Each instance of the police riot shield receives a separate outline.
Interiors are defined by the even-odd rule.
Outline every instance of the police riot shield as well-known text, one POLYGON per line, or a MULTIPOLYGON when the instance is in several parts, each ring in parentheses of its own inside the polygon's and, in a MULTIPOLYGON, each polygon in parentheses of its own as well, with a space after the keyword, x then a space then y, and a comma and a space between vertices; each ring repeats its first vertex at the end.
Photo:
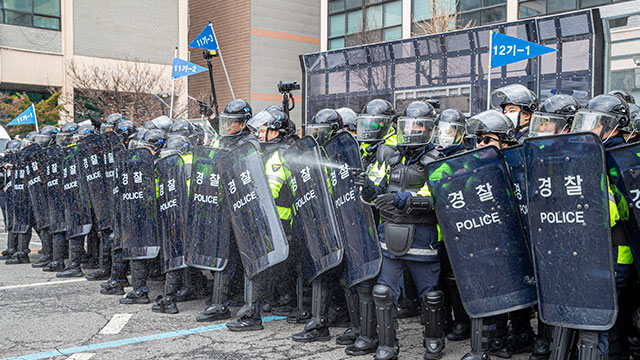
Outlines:
POLYGON ((609 171, 609 177, 619 211, 620 216, 625 228, 633 256, 636 269, 640 270, 640 158, 640 143, 633 143, 606 150, 607 164, 609 171))
POLYGON ((13 227, 12 232, 23 234, 31 229, 31 206, 26 186, 28 181, 26 176, 27 166, 27 161, 26 154, 21 151, 16 156, 14 165, 13 184, 13 227))
POLYGON ((538 292, 540 316, 545 323, 556 326, 589 330, 607 330, 614 324, 617 312, 611 241, 611 225, 609 215, 609 195, 603 146, 599 138, 593 133, 577 133, 531 138, 526 139, 524 144, 529 212, 530 235, 538 292))
POLYGON ((285 260, 288 255, 289 247, 265 173, 265 166, 258 150, 253 143, 246 142, 226 154, 222 160, 221 164, 223 184, 235 240, 246 275, 251 278, 264 270, 285 260))
POLYGON ((118 192, 118 185, 116 177, 117 173, 117 168, 115 162, 115 157, 117 152, 124 150, 124 146, 120 142, 118 136, 113 132, 109 132, 99 135, 103 145, 104 178, 107 191, 107 205, 110 210, 112 231, 116 242, 111 244, 113 248, 120 248, 120 244, 119 225, 120 219, 116 205, 116 200, 118 192))
MULTIPOLYGON (((526 185, 524 165, 524 152, 521 144, 519 145, 510 147, 501 150, 503 156, 509 172, 509 177, 512 182, 514 191, 526 237, 528 238, 529 234, 528 213, 528 207, 526 197, 526 185)), ((530 246, 529 241, 526 245, 530 246)))
POLYGON ((111 227, 112 222, 111 205, 109 201, 110 191, 105 178, 105 150, 110 145, 99 136, 94 134, 90 134, 81 140, 78 144, 78 152, 80 159, 80 168, 81 172, 82 188, 85 189, 91 204, 91 208, 93 212, 93 224, 98 231, 104 230, 111 227))
MULTIPOLYGON (((13 183, 14 179, 15 169, 9 166, 4 172, 5 180, 4 185, 4 189, 6 198, 5 207, 6 212, 5 213, 7 217, 6 222, 7 230, 11 231, 13 227, 14 221, 13 193, 13 183)), ((5 154, 4 161, 9 164, 13 164, 15 167, 16 155, 14 154, 5 154)))
POLYGON ((347 132, 342 132, 331 139, 323 146, 325 154, 332 165, 328 167, 332 193, 332 197, 336 215, 337 223, 344 245, 344 261, 345 269, 343 273, 347 286, 351 287, 361 282, 376 277, 380 270, 382 262, 382 256, 377 233, 377 227, 374 218, 372 208, 360 201, 359 191, 354 182, 354 174, 353 169, 362 170, 362 163, 358 144, 353 135, 347 132))
POLYGON ((227 152, 223 150, 204 146, 194 147, 192 165, 189 198, 189 208, 186 229, 187 233, 185 237, 190 241, 185 253, 185 261, 189 266, 217 271, 224 270, 229 258, 229 245, 231 230, 231 225, 227 209, 224 205, 225 195, 220 185, 220 171, 221 158, 227 152))
POLYGON ((339 232, 326 175, 326 161, 322 160, 318 144, 312 136, 306 136, 299 140, 283 153, 284 164, 290 171, 289 185, 293 196, 292 218, 293 232, 300 242, 302 249, 302 258, 299 263, 303 264, 304 277, 309 281, 340 264, 344 253, 342 240, 339 232))
POLYGON ((474 318, 495 315, 531 306, 536 303, 536 293, 531 259, 511 184, 502 155, 496 147, 488 146, 447 158, 427 165, 429 184, 434 200, 435 208, 443 238, 464 306, 470 316, 474 318))
POLYGON ((71 146, 64 149, 62 164, 63 194, 63 200, 65 211, 65 217, 67 237, 70 238, 81 236, 88 234, 91 229, 91 207, 89 198, 87 192, 83 189, 80 166, 80 156, 77 146, 71 146))
POLYGON ((45 187, 46 179, 45 172, 46 150, 42 148, 37 144, 33 144, 23 149, 25 158, 26 184, 30 203, 34 219, 34 226, 37 231, 49 226, 48 207, 48 199, 45 192, 45 187))
POLYGON ((65 211, 63 191, 62 162, 65 152, 61 147, 57 145, 46 147, 46 188, 46 195, 48 199, 49 232, 53 234, 66 231, 65 211))
POLYGON ((118 199, 116 204, 119 214, 119 233, 124 259, 153 259, 160 253, 160 244, 157 237, 157 217, 156 192, 154 174, 154 157, 148 149, 144 148, 122 150, 116 154, 116 164, 118 171, 118 199))
POLYGON ((156 163, 156 170, 158 193, 158 222, 157 229, 162 249, 161 265, 162 273, 186 267, 184 257, 186 244, 184 235, 185 231, 184 226, 186 221, 188 197, 187 178, 186 168, 183 160, 180 155, 176 154, 165 157, 156 163))

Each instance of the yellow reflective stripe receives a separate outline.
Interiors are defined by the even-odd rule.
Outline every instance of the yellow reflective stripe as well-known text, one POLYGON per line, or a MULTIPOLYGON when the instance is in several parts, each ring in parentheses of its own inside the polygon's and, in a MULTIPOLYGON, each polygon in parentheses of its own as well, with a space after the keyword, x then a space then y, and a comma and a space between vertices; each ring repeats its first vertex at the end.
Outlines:
POLYGON ((192 164, 193 162, 193 155, 191 154, 186 154, 181 156, 183 160, 184 164, 192 164))
POLYGON ((624 264, 626 265, 633 264, 633 256, 629 246, 625 246, 619 245, 618 248, 617 264, 624 264))
POLYGON ((615 198, 614 193, 611 187, 608 177, 606 179, 607 181, 608 199, 610 215, 610 226, 613 227, 620 218, 619 210, 615 201, 615 198))
POLYGON ((429 189, 427 183, 425 183, 420 189, 417 193, 418 196, 431 196, 430 190, 429 189))
POLYGON ((279 218, 283 220, 291 220, 291 208, 279 206, 277 206, 278 214, 279 214, 279 218))
POLYGON ((369 172, 369 178, 376 186, 380 186, 380 185, 383 181, 387 175, 386 167, 386 163, 383 163, 381 167, 380 167, 378 162, 376 162, 369 172))
POLYGON ((438 242, 441 242, 443 238, 442 235, 441 230, 439 224, 436 224, 437 229, 438 233, 438 242))
POLYGON ((270 184, 271 182, 282 185, 283 183, 284 185, 285 180, 281 178, 277 175, 273 174, 267 174, 267 180, 268 180, 270 184))

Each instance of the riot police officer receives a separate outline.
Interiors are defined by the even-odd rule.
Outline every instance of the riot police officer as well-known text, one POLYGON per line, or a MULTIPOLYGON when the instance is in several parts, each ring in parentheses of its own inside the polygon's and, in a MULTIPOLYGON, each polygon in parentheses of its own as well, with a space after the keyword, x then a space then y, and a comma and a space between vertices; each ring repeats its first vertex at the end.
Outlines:
POLYGON ((348 131, 352 133, 352 135, 357 136, 357 115, 353 109, 346 107, 335 109, 341 115, 343 122, 344 130, 348 131))
POLYGON ((369 177, 360 175, 359 182, 364 185, 362 195, 365 200, 373 200, 374 205, 380 212, 382 222, 378 229, 383 255, 382 268, 373 292, 377 321, 378 343, 375 359, 394 359, 398 357, 399 345, 396 335, 396 317, 395 312, 400 294, 400 276, 406 267, 411 273, 425 312, 425 358, 433 359, 440 358, 445 345, 443 324, 444 308, 444 294, 440 291, 435 291, 440 273, 440 263, 439 254, 440 246, 437 226, 437 219, 433 210, 433 201, 427 183, 425 171, 426 165, 442 157, 431 143, 436 117, 435 110, 432 105, 420 100, 409 104, 397 123, 398 150, 390 156, 377 159, 378 171, 370 173, 369 177))
POLYGON ((492 93, 492 105, 496 107, 500 107, 505 115, 511 119, 514 124, 516 133, 515 137, 519 141, 523 141, 527 134, 529 129, 529 123, 531 116, 538 106, 538 99, 534 92, 520 84, 513 84, 499 88, 492 93))
MULTIPOLYGON (((147 280, 149 276, 150 268, 150 261, 142 259, 135 259, 130 261, 131 279, 133 290, 126 294, 126 296, 118 300, 122 304, 148 304, 150 301, 148 296, 149 292, 147 285, 147 280)), ((129 144, 130 147, 146 147, 154 156, 158 156, 160 151, 166 142, 166 134, 163 130, 155 129, 150 129, 145 132, 143 139, 136 142, 132 141, 129 144)))
POLYGON ((110 131, 114 131, 117 126, 117 124, 123 121, 125 121, 125 118, 119 113, 112 113, 105 118, 103 123, 100 124, 100 133, 104 133, 110 131))
POLYGON ((392 153, 397 142, 395 134, 395 124, 397 117, 396 111, 392 104, 383 99, 373 99, 366 104, 362 112, 358 117, 356 128, 357 134, 357 139, 361 144, 363 165, 365 169, 376 162, 376 158, 379 154, 382 158, 386 154, 392 153))
POLYGON ((532 115, 530 128, 528 136, 533 137, 554 134, 565 133, 570 130, 574 115, 581 107, 580 103, 573 96, 562 94, 558 94, 550 97, 544 101, 536 112, 532 115))
MULTIPOLYGON (((8 142, 5 152, 6 154, 3 165, 3 170, 5 171, 7 179, 5 183, 5 191, 8 197, 7 203, 9 215, 12 211, 12 193, 15 161, 14 158, 20 150, 22 146, 22 141, 15 139, 8 142)), ((0 259, 5 260, 11 259, 18 251, 18 234, 12 231, 12 224, 11 220, 8 224, 8 238, 7 249, 2 251, 0 259)))
POLYGON ((629 104, 635 104, 635 99, 632 94, 625 90, 617 89, 618 90, 613 90, 608 93, 608 95, 611 95, 616 96, 620 98, 629 104))

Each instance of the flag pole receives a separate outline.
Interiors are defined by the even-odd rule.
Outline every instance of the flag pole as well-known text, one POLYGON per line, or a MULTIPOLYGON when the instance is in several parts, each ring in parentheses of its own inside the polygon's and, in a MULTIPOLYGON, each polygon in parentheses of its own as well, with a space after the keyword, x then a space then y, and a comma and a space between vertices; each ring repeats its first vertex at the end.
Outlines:
MULTIPOLYGON (((170 120, 173 120, 173 111, 174 101, 175 81, 176 80, 172 75, 172 87, 171 92, 170 111, 170 120)), ((175 47, 174 59, 178 57, 178 47, 175 47)))
POLYGON ((493 31, 489 31, 489 53, 488 51, 489 58, 489 62, 487 72, 488 79, 487 82, 487 109, 488 111, 491 107, 491 83, 492 79, 491 78, 492 66, 491 62, 492 56, 492 37, 493 31))
POLYGON ((40 132, 39 131, 39 130, 37 118, 34 104, 32 103, 33 110, 35 123, 36 131, 40 132))
MULTIPOLYGON (((221 51, 219 43, 218 44, 218 54, 220 58, 221 62, 230 90, 232 97, 232 99, 236 99, 233 91, 231 83, 229 77, 223 58, 222 51, 221 51)), ((214 29, 210 21, 208 25, 212 28, 211 29, 213 34, 217 42, 217 37, 216 37, 214 29)))

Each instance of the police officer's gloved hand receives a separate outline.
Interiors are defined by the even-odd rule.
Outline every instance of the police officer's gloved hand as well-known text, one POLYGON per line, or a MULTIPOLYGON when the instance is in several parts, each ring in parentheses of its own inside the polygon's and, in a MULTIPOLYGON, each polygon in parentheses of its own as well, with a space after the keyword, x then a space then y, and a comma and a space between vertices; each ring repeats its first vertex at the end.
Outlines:
POLYGON ((364 170, 360 170, 354 174, 354 182, 355 186, 364 188, 367 184, 368 180, 369 182, 368 173, 364 170))
POLYGON ((379 210, 389 212, 394 210, 395 208, 395 194, 391 193, 389 194, 382 194, 377 196, 373 201, 374 206, 379 210))

